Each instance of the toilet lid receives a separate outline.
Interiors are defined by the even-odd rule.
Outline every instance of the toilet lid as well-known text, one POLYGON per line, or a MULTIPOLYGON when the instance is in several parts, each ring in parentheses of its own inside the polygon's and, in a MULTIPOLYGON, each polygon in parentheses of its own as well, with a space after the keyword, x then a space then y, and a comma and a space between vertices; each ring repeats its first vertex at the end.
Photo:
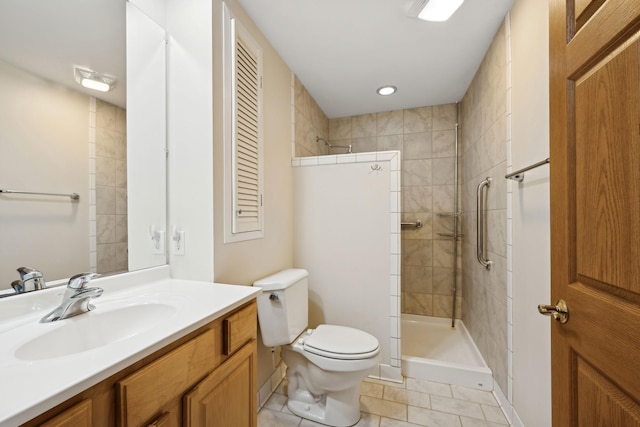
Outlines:
POLYGON ((304 350, 317 355, 339 359, 361 359, 375 356, 379 350, 379 344, 377 339, 373 336, 363 331, 350 327, 334 325, 319 325, 311 334, 307 336, 304 342, 304 350))

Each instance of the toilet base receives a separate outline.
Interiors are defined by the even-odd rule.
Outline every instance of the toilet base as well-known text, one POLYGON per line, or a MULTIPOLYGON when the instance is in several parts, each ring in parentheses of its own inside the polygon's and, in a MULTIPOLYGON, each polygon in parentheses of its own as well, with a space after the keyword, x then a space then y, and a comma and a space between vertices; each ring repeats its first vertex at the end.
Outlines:
POLYGON ((349 427, 357 424, 360 419, 359 390, 359 384, 358 386, 335 392, 328 392, 319 399, 312 403, 305 401, 297 400, 290 398, 287 403, 289 410, 294 414, 306 419, 319 423, 334 427, 349 427))

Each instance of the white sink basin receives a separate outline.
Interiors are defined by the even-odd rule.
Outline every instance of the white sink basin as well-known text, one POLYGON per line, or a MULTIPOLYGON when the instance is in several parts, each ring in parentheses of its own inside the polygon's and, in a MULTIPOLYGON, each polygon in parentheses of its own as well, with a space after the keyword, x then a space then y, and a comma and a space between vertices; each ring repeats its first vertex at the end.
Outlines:
POLYGON ((105 289, 102 296, 93 300, 94 310, 67 319, 41 324, 40 319, 61 303, 66 287, 60 286, 0 300, 0 369, 1 374, 0 399, 0 427, 11 427, 22 424, 140 360, 255 298, 262 291, 252 287, 173 279, 169 278, 169 266, 162 266, 151 269, 94 279, 90 285, 105 289))
POLYGON ((75 354, 107 345, 129 338, 146 331, 176 313, 176 308, 170 305, 157 303, 147 303, 115 308, 107 311, 104 307, 63 320, 41 325, 50 330, 25 343, 16 349, 15 358, 25 360, 42 360, 75 354))

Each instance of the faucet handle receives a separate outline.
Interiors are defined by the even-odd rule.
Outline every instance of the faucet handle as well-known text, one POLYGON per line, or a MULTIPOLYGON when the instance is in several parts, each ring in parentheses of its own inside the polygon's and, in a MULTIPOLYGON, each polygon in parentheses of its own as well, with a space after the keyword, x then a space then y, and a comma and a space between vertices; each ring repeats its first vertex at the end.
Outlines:
POLYGON ((20 275, 22 280, 28 280, 34 278, 38 278, 43 277, 43 274, 39 271, 35 269, 27 267, 19 267, 17 270, 20 275))
POLYGON ((70 277, 67 287, 73 289, 81 289, 85 287, 91 280, 95 278, 100 277, 100 274, 94 273, 80 273, 70 277))
POLYGON ((11 287, 14 289, 15 293, 22 293, 24 289, 23 281, 21 280, 16 280, 11 283, 11 287))
POLYGON ((43 273, 35 269, 27 267, 19 267, 17 270, 20 275, 22 283, 22 290, 19 292, 27 292, 35 290, 45 289, 46 285, 43 273))

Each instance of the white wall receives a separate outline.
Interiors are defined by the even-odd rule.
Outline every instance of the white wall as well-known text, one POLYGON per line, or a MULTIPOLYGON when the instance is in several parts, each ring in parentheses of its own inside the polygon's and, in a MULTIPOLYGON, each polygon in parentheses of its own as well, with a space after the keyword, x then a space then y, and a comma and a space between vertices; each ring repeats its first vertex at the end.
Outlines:
POLYGON ((173 278, 213 281, 213 133, 212 120, 213 116, 212 99, 212 3, 206 0, 167 0, 167 30, 169 34, 168 61, 168 121, 169 171, 169 258, 173 278), (177 255, 171 250, 175 245, 170 236, 173 226, 185 232, 185 255, 177 255))
POLYGON ((0 288, 7 288, 11 282, 19 278, 16 268, 26 266, 42 270, 47 281, 69 277, 70 272, 89 271, 89 97, 80 93, 44 80, 0 61, 0 188, 35 192, 78 193, 81 199, 77 202, 65 197, 54 197, 23 195, 0 195, 0 288))
POLYGON ((133 270, 166 264, 166 254, 164 250, 164 242, 159 242, 159 249, 155 249, 155 242, 151 239, 150 230, 152 226, 164 232, 167 224, 166 177, 166 59, 165 30, 131 3, 127 3, 127 166, 129 269, 133 270))
MULTIPOLYGON (((512 372, 512 403, 515 412, 514 425, 542 427, 551 425, 550 319, 537 313, 537 303, 550 304, 550 285, 549 166, 543 166, 525 173, 524 183, 511 182, 509 200, 512 219, 512 279, 510 283, 513 299, 512 310, 513 328, 512 347, 513 351, 512 372)), ((511 167, 516 170, 549 157, 548 10, 548 2, 532 0, 517 0, 511 10, 512 118, 511 167)))
POLYGON ((398 285, 390 289, 390 281, 399 276, 399 219, 398 154, 389 162, 355 162, 357 156, 376 159, 376 153, 345 156, 307 157, 293 160, 303 165, 294 168, 294 266, 309 270, 309 328, 323 323, 349 326, 363 330, 375 336, 380 343, 381 370, 378 376, 394 379, 399 377, 398 285), (349 159, 352 163, 336 163, 336 159, 349 159), (334 164, 317 164, 330 161, 334 164), (377 165, 381 170, 371 170, 377 165))

